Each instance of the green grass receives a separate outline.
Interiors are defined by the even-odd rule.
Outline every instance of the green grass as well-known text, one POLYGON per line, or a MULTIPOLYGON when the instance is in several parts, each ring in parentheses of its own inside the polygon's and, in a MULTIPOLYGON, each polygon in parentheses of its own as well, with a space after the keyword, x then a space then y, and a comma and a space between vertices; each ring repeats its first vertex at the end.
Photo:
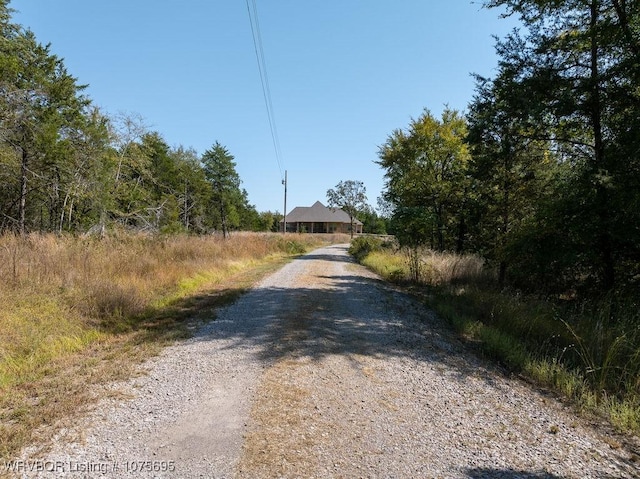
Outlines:
POLYGON ((581 410, 602 415, 621 431, 636 434, 640 433, 640 320, 637 303, 627 298, 608 297, 598 302, 575 302, 543 300, 509 291, 499 291, 491 277, 491 271, 479 267, 477 258, 424 252, 421 257, 423 274, 419 283, 411 282, 406 256, 397 250, 367 245, 365 254, 360 255, 359 261, 388 280, 409 286, 411 292, 451 324, 455 330, 483 355, 538 384, 552 389, 572 402, 581 410))

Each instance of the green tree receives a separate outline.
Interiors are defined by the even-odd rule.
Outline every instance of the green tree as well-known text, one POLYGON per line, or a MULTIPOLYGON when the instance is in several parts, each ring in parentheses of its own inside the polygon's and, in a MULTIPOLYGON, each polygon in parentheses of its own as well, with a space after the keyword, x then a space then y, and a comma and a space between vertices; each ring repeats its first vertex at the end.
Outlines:
POLYGON ((111 147, 108 153, 110 184, 108 197, 103 202, 103 208, 100 218, 99 228, 103 231, 108 221, 112 221, 121 226, 132 228, 151 227, 146 210, 150 203, 152 194, 147 187, 152 183, 151 158, 149 152, 143 145, 143 139, 149 132, 141 116, 134 114, 120 114, 111 118, 109 123, 110 141, 111 147))
POLYGON ((417 119, 412 120, 407 131, 395 130, 379 150, 379 164, 384 168, 386 181, 383 198, 386 203, 391 205, 394 231, 414 247, 426 244, 437 250, 453 249, 463 251, 467 232, 467 205, 470 192, 470 184, 467 172, 470 155, 466 144, 467 126, 464 117, 454 110, 445 109, 440 121, 427 110, 417 119))
POLYGON ((386 234, 386 223, 384 218, 380 217, 376 211, 370 206, 366 204, 366 208, 358 211, 357 216, 363 223, 363 233, 376 234, 386 234))
POLYGON ((366 193, 366 189, 363 182, 351 180, 340 181, 336 187, 327 191, 327 199, 330 207, 339 208, 346 212, 350 218, 350 232, 352 239, 354 234, 354 220, 357 216, 359 211, 365 210, 368 207, 366 193))
POLYGON ((469 169, 475 195, 473 199, 474 231, 474 246, 486 257, 498 265, 498 278, 500 286, 505 283, 508 264, 515 258, 510 258, 514 244, 528 218, 535 214, 538 204, 547 192, 550 177, 558 167, 546 141, 533 141, 524 137, 531 131, 527 96, 521 96, 509 70, 505 69, 493 80, 477 77, 476 95, 469 108, 468 119, 469 126, 468 139, 472 154, 469 169))
POLYGON ((558 217, 564 226, 566 242, 576 254, 573 271, 567 270, 564 274, 572 274, 576 282, 595 280, 600 287, 608 291, 617 286, 620 276, 632 277, 639 269, 632 266, 640 251, 640 217, 638 213, 639 160, 637 154, 640 141, 636 132, 640 122, 640 94, 636 87, 640 78, 640 36, 636 27, 640 22, 640 5, 636 2, 605 0, 540 1, 536 0, 495 0, 487 2, 487 6, 506 6, 510 13, 519 15, 527 30, 524 39, 514 33, 497 45, 502 65, 512 70, 520 95, 527 95, 532 120, 536 122, 531 131, 522 131, 524 139, 548 141, 552 150, 569 168, 562 190, 558 190, 556 206, 549 211, 558 217))
POLYGON ((247 196, 240 191, 241 180, 235 168, 236 164, 233 157, 226 148, 216 141, 213 146, 204 153, 201 160, 206 178, 211 187, 211 203, 215 226, 221 229, 223 236, 227 238, 231 225, 239 223, 237 204, 247 196))
POLYGON ((95 107, 80 118, 81 124, 80 128, 73 130, 68 130, 67 147, 67 154, 59 160, 59 172, 63 185, 63 192, 62 203, 59 208, 58 225, 58 231, 86 231, 98 222, 103 208, 102 204, 108 194, 110 170, 107 153, 109 148, 108 119, 95 107))
POLYGON ((62 60, 52 54, 48 45, 44 46, 37 41, 34 34, 11 22, 8 2, 3 0, 0 4, 0 29, 2 33, 0 48, 0 133, 4 147, 3 165, 12 168, 12 178, 5 193, 14 196, 4 199, 3 219, 11 219, 14 228, 23 233, 30 229, 59 229, 69 213, 70 198, 75 196, 74 188, 79 184, 76 177, 85 169, 77 163, 87 135, 92 137, 90 141, 97 141, 95 125, 91 125, 90 100, 81 94, 84 88, 67 72, 62 60))
POLYGON ((154 223, 149 214, 149 208, 152 203, 153 192, 150 188, 152 184, 151 159, 150 153, 141 140, 125 145, 126 152, 116 151, 112 162, 117 163, 114 175, 114 187, 112 191, 113 206, 110 212, 115 222, 125 227, 140 229, 152 229, 154 223))
POLYGON ((177 187, 179 191, 177 196, 180 220, 184 230, 197 233, 205 233, 208 228, 207 208, 211 195, 211 186, 207 181, 197 153, 194 149, 180 146, 171 150, 170 155, 176 164, 177 172, 177 187))
POLYGON ((244 189, 240 189, 239 194, 235 194, 234 201, 235 208, 238 214, 238 221, 235 226, 242 230, 249 231, 255 231, 259 229, 260 216, 254 206, 249 203, 248 196, 248 192, 244 189))
POLYGON ((276 212, 267 211, 259 213, 259 217, 257 230, 260 231, 278 232, 280 229, 280 222, 283 218, 283 214, 276 212))
POLYGON ((169 147, 158 132, 150 132, 143 135, 139 148, 141 153, 146 159, 147 167, 145 171, 146 176, 142 178, 141 188, 145 190, 144 203, 140 205, 137 216, 140 226, 153 231, 179 231, 178 223, 176 183, 179 181, 176 166, 169 154, 169 147))

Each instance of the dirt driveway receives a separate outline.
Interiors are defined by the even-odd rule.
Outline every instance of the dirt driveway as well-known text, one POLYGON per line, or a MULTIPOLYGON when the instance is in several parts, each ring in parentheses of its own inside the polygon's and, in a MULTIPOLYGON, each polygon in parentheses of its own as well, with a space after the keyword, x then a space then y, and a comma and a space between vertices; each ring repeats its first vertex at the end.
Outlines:
POLYGON ((216 313, 217 317, 190 340, 174 345, 147 365, 148 373, 129 383, 114 385, 115 397, 104 401, 82 424, 72 425, 58 437, 55 449, 44 459, 25 458, 24 467, 58 463, 57 472, 21 473, 25 477, 85 477, 274 478, 278 477, 455 478, 640 478, 639 466, 624 447, 586 424, 549 397, 487 365, 464 348, 433 315, 401 293, 394 291, 348 257, 345 244, 320 249, 292 262, 229 307, 216 313))

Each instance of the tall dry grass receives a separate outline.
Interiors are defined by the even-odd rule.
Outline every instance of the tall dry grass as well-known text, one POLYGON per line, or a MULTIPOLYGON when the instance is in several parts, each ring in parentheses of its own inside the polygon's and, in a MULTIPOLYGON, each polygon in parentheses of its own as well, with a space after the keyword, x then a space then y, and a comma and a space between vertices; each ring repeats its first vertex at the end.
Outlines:
POLYGON ((393 241, 385 241, 370 237, 361 237, 354 240, 350 248, 350 253, 367 266, 375 270, 384 277, 393 281, 411 281, 432 286, 438 286, 448 284, 487 283, 494 276, 490 269, 486 267, 484 260, 476 255, 433 251, 427 248, 400 249, 393 241))
POLYGON ((187 316, 197 313, 198 303, 193 299, 198 293, 217 289, 220 297, 231 298, 257 278, 251 271, 266 271, 264 265, 274 264, 289 256, 330 241, 346 242, 349 238, 333 236, 257 234, 236 234, 225 240, 219 237, 163 236, 116 234, 104 238, 46 235, 0 236, 0 392, 0 459, 8 459, 37 435, 37 431, 48 426, 57 427, 92 400, 96 391, 90 386, 125 377, 135 369, 136 361, 155 353, 167 341, 184 334, 187 316))
POLYGON ((492 275, 485 266, 485 261, 476 255, 439 252, 425 249, 421 251, 419 256, 421 264, 420 270, 421 274, 420 281, 435 286, 446 284, 471 283, 484 282, 492 275))

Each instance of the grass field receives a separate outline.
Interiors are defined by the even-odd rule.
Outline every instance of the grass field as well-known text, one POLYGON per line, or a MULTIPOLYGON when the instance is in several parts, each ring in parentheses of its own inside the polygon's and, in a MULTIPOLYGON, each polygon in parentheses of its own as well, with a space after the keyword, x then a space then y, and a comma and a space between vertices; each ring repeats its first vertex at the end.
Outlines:
POLYGON ((103 238, 47 235, 0 236, 0 358, 0 460, 9 460, 24 447, 67 425, 107 390, 100 386, 135 375, 141 361, 158 353, 162 347, 177 339, 189 336, 191 329, 200 322, 214 319, 212 309, 231 301, 262 277, 295 255, 329 242, 348 242, 348 236, 255 234, 238 233, 225 240, 214 236, 155 236, 119 234, 103 238))

